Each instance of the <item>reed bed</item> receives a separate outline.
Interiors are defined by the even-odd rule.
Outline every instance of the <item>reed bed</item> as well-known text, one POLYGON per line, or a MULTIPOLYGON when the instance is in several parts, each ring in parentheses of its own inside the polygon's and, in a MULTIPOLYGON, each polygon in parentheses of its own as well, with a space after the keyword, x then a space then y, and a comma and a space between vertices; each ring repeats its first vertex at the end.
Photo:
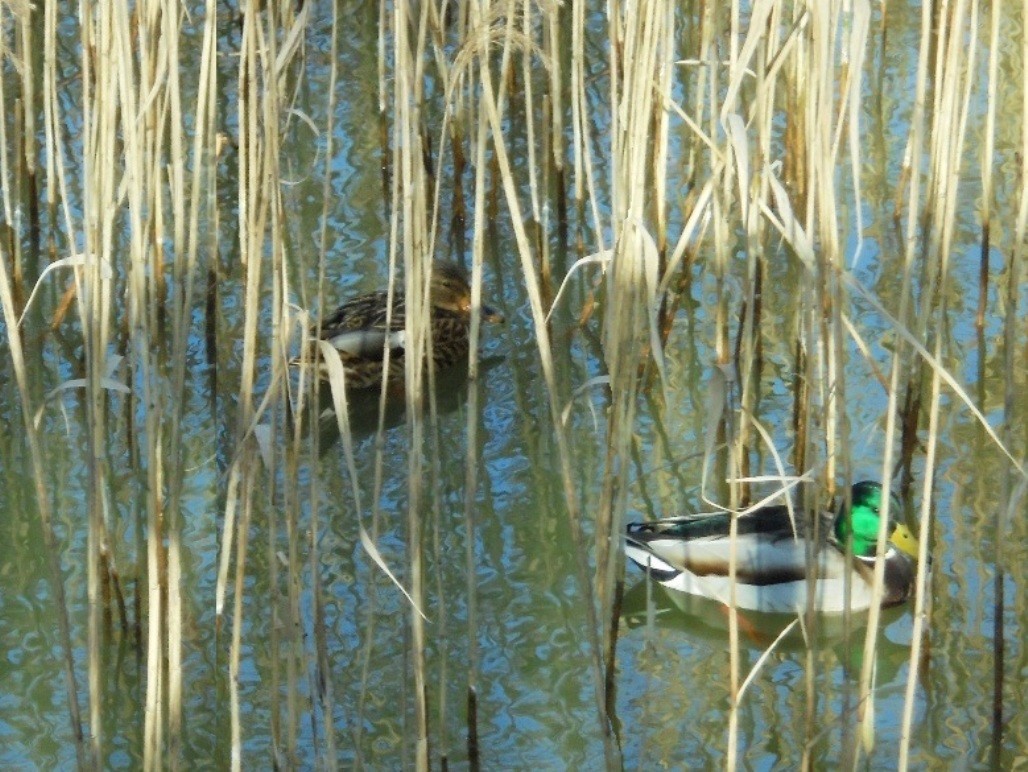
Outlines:
MULTIPOLYGON (((0 296, 6 339, 0 401, 18 406, 18 440, 43 541, 74 757, 80 768, 108 766, 116 749, 147 769, 191 767, 207 751, 218 766, 353 767, 512 764, 484 740, 490 717, 488 543, 487 405, 480 319, 474 314, 455 483, 442 374, 420 364, 431 347, 429 284, 433 259, 453 255, 470 266, 472 307, 480 310, 491 286, 526 305, 510 335, 526 334, 532 373, 513 371, 510 399, 533 427, 543 461, 534 474, 552 509, 540 540, 563 534, 578 605, 565 621, 581 644, 577 683, 588 694, 587 759, 612 769, 640 765, 665 750, 660 736, 639 736, 625 698, 623 525, 642 501, 681 507, 686 481, 702 504, 741 512, 779 487, 807 512, 846 490, 860 470, 852 406, 874 388, 881 402, 879 477, 921 502, 912 518, 925 545, 950 544, 937 515, 941 444, 954 410, 967 417, 1000 465, 1001 503, 988 527, 994 546, 991 760, 1000 766, 1011 743, 1008 581, 1024 581, 1005 552, 1025 496, 1023 248, 1028 211, 1026 169, 997 181, 997 147, 1015 131, 1028 158, 1028 93, 1000 93, 1002 58, 1025 8, 963 0, 922 6, 903 136, 895 134, 883 88, 888 33, 910 19, 869 3, 608 3, 602 16, 586 3, 380 3, 375 14, 340 4, 267 1, 229 12, 213 3, 81 4, 75 17, 48 2, 3 4, 0 296), (340 361, 323 344, 328 383, 289 363, 318 337, 317 311, 338 300, 340 276, 351 291, 380 278, 406 299, 403 426, 388 427, 389 394, 355 404, 340 361), (384 247, 352 259, 335 243, 340 189, 379 222, 384 247), (105 652, 114 640, 136 647, 139 726, 128 730, 103 712, 119 698, 119 671, 105 652), (979 392, 965 379, 950 340, 965 319, 977 329, 979 392), (981 240, 974 303, 962 302, 969 197, 981 240), (383 729, 382 658, 402 683, 383 729), (50 459, 67 456, 83 470, 81 485, 49 475, 50 459), (70 490, 82 508, 71 535, 54 517, 70 490), (999 408, 985 390, 987 356, 1003 389, 999 408), (359 186, 337 179, 352 157, 363 159, 359 186), (400 497, 389 474, 397 456, 406 467, 400 497), (351 574, 333 555, 346 547, 357 555, 351 574), (681 401, 702 406, 683 428, 681 401), (84 564, 84 586, 68 579, 73 562, 84 564), (783 381, 788 407, 771 407, 783 381), (402 501, 402 526, 388 510, 402 501)), ((911 746, 933 597, 947 594, 919 560, 905 689, 894 758, 876 748, 880 612, 842 624, 864 643, 860 671, 843 685, 833 726, 819 723, 825 666, 817 615, 802 615, 748 665, 741 614, 729 608, 720 762, 730 769, 747 765, 746 722, 764 671, 793 627, 806 634, 794 764, 811 769, 830 730, 840 766, 919 765, 932 751, 911 746)))

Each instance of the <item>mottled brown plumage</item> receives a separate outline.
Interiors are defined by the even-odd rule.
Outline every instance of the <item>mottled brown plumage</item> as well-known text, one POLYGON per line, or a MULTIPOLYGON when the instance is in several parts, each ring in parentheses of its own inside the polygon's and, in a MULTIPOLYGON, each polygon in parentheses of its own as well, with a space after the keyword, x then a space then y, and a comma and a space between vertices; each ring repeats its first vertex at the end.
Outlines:
MULTIPOLYGON (((392 312, 388 314, 388 294, 384 291, 377 291, 353 298, 331 312, 321 322, 320 337, 333 345, 339 352, 345 371, 347 386, 355 389, 378 388, 383 382, 384 350, 388 346, 390 353, 386 383, 402 383, 405 376, 405 322, 406 304, 402 291, 394 292, 392 312)), ((429 317, 434 365, 438 370, 467 360, 471 314, 471 292, 467 272, 455 263, 434 263, 431 277, 429 317)), ((483 304, 481 311, 482 318, 487 321, 503 321, 503 315, 483 304)))

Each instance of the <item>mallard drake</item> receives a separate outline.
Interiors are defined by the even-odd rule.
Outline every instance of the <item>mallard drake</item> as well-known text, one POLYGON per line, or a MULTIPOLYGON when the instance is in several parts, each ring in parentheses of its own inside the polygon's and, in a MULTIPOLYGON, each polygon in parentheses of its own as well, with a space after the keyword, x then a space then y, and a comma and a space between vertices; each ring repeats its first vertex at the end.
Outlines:
MULTIPOLYGON (((872 584, 883 487, 877 483, 863 480, 852 487, 849 508, 843 502, 835 513, 821 513, 821 537, 815 545, 799 511, 795 512, 795 532, 786 506, 767 506, 737 517, 735 602, 738 608, 755 611, 789 613, 806 610, 808 589, 814 586, 814 608, 825 613, 842 613, 846 605, 846 585, 848 579, 851 611, 867 610, 873 602, 872 584), (848 565, 845 552, 851 544, 853 559, 848 565), (817 570, 811 582, 808 566, 817 570)), ((674 590, 710 598, 726 604, 730 602, 729 562, 731 545, 729 512, 718 512, 683 516, 627 525, 625 554, 664 586, 674 590)), ((892 495, 881 606, 900 604, 911 595, 919 546, 912 532, 897 519, 901 510, 897 498, 892 495)))
MULTIPOLYGON (((323 318, 320 325, 320 337, 338 350, 343 364, 348 387, 357 389, 380 388, 383 380, 384 349, 388 346, 390 353, 386 383, 402 383, 404 379, 405 321, 405 300, 402 291, 394 292, 391 314, 387 323, 388 295, 387 291, 376 291, 349 300, 323 318)), ((468 356, 471 313, 471 293, 468 275, 465 269, 453 263, 438 262, 433 264, 429 291, 432 356, 437 370, 456 364, 468 356)), ((502 323, 504 315, 485 305, 481 307, 482 320, 502 323)), ((318 334, 316 325, 311 334, 318 334)))

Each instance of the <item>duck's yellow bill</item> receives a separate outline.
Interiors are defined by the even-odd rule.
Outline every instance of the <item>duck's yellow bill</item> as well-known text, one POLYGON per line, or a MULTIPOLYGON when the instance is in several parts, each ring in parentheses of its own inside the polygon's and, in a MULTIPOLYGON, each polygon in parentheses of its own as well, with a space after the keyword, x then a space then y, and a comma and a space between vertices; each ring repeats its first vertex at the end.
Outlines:
POLYGON ((910 556, 916 560, 919 554, 919 543, 917 539, 906 525, 900 523, 894 530, 891 535, 889 540, 896 548, 910 556))

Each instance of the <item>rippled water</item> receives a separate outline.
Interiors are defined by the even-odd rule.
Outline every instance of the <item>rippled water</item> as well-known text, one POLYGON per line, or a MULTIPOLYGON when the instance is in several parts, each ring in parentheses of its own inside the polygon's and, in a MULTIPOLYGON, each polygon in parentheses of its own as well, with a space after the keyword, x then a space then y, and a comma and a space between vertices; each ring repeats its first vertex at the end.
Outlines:
MULTIPOLYGON (((506 326, 484 328, 483 374, 476 384, 444 379, 438 426, 438 478, 427 481, 439 505, 424 515, 431 758, 465 764, 465 706, 469 659, 477 658, 480 757, 484 768, 597 768, 605 761, 592 680, 586 603, 566 513, 549 409, 510 227, 501 208, 486 261, 485 297, 506 312, 506 326), (467 410, 472 389, 480 407, 478 488, 469 580, 464 501, 467 410), (474 648, 466 635, 471 597, 478 626, 474 648)), ((910 760, 914 768, 980 767, 990 763, 996 630, 995 578, 1002 569, 1005 729, 997 764, 1008 769, 1028 762, 1024 576, 1028 547, 1023 503, 995 530, 1006 461, 961 402, 945 391, 940 413, 928 646, 919 665, 910 760)), ((354 448, 364 507, 358 516, 338 442, 298 472, 301 486, 316 476, 320 486, 320 568, 339 764, 383 768, 409 766, 414 752, 409 606, 359 544, 357 519, 371 528, 368 499, 375 473, 373 436, 362 434, 354 448)), ((228 629, 215 629, 214 596, 224 505, 224 464, 232 455, 243 285, 228 224, 220 290, 218 392, 213 394, 199 313, 191 341, 184 440, 189 465, 184 510, 185 761, 190 768, 229 765, 228 629)), ((625 764, 632 768, 721 766, 725 763, 729 704, 727 617, 718 605, 673 598, 628 566, 617 662, 615 713, 625 764)), ((74 765, 51 586, 21 432, 0 439, 0 536, 7 545, 0 558, 0 767, 55 768, 74 765)), ((294 121, 284 147, 289 236, 298 252, 315 250, 323 173, 332 175, 328 303, 385 284, 388 224, 381 192, 374 11, 356 7, 342 42, 336 156, 322 166, 306 123, 294 121)), ((864 632, 857 619, 854 630, 825 629, 809 647, 795 630, 769 656, 740 703, 739 759, 747 769, 797 768, 808 754, 815 767, 831 768, 846 758, 853 731, 864 632)), ((706 389, 714 369, 715 276, 701 254, 668 342, 668 403, 643 399, 628 485, 632 516, 664 516, 700 506, 706 389)), ((289 698, 300 699, 296 757, 307 768, 323 738, 310 717, 311 659, 292 657, 284 641, 290 622, 284 597, 282 480, 261 480, 250 532, 240 682, 246 763, 269 768, 289 698)), ((890 309, 898 302, 894 256, 903 246, 892 226, 892 203, 912 101, 918 13, 890 6, 888 47, 875 49, 866 81, 863 233, 852 210, 838 213, 853 228, 848 248, 856 278, 890 309)), ((957 218, 944 363, 998 429, 1003 420, 1002 300, 994 283, 980 347, 974 326, 979 252, 977 156, 970 152, 957 218)), ((47 461, 75 647, 77 688, 86 695, 86 438, 83 408, 71 394, 45 413, 47 461)), ((146 648, 114 623, 103 641, 105 766, 134 769, 141 761, 146 648)), ((786 459, 791 449, 795 268, 785 259, 771 262, 763 298, 766 345, 760 416, 786 459)), ((875 736, 869 755, 871 768, 892 768, 896 759, 913 627, 909 606, 885 613, 876 662, 875 736)), ((552 325, 559 387, 570 403, 574 390, 602 371, 598 322, 577 323, 596 274, 588 269, 574 278, 552 325)), ((880 476, 887 401, 874 375, 851 344, 845 407, 856 479, 880 476)), ((400 414, 385 431, 377 547, 401 577, 407 562, 407 428, 400 414)), ((594 387, 575 397, 569 412, 576 489, 584 512, 596 506, 606 450, 606 395, 594 387)), ((132 546, 143 492, 127 449, 123 397, 112 399, 112 537, 132 546)), ((311 26, 303 110, 323 126, 329 27, 324 19, 311 26)), ((854 298, 850 314, 879 368, 888 373, 890 324, 867 303, 854 298)), ((49 343, 35 376, 48 389, 73 372, 61 346, 76 348, 78 328, 69 321, 49 343)), ((745 621, 741 644, 741 671, 746 674, 788 620, 758 618, 745 621)), ((1001 211, 1013 211, 1015 135, 1000 134, 1001 211)), ((125 547, 118 566, 131 615, 145 596, 133 547, 125 547)), ((3 349, 0 412, 11 427, 22 420, 3 349)), ((991 261, 998 280, 1006 276, 1012 225, 1000 223, 991 261)), ((1017 394, 1025 393, 1024 343, 1026 292, 1019 288, 1017 394)), ((1016 51, 1004 59, 1004 110, 1024 76, 1016 51)), ((309 567, 298 576, 302 626, 309 631, 314 614, 309 567)), ((1025 404, 1021 398, 1012 433, 1023 457, 1025 404)), ((292 269, 313 283, 317 265, 296 260, 292 269)), ((972 152, 982 129, 980 113, 970 127, 972 152)), ((770 457, 755 458, 758 471, 772 472, 770 457)), ((729 281, 739 282, 746 263, 740 258, 729 281)), ((594 130, 601 135, 608 119, 598 110, 594 130)), ((558 269, 575 258, 557 249, 558 269)), ((446 239, 441 252, 458 251, 457 241, 446 239)), ((222 190, 233 189, 230 164, 222 190)))

